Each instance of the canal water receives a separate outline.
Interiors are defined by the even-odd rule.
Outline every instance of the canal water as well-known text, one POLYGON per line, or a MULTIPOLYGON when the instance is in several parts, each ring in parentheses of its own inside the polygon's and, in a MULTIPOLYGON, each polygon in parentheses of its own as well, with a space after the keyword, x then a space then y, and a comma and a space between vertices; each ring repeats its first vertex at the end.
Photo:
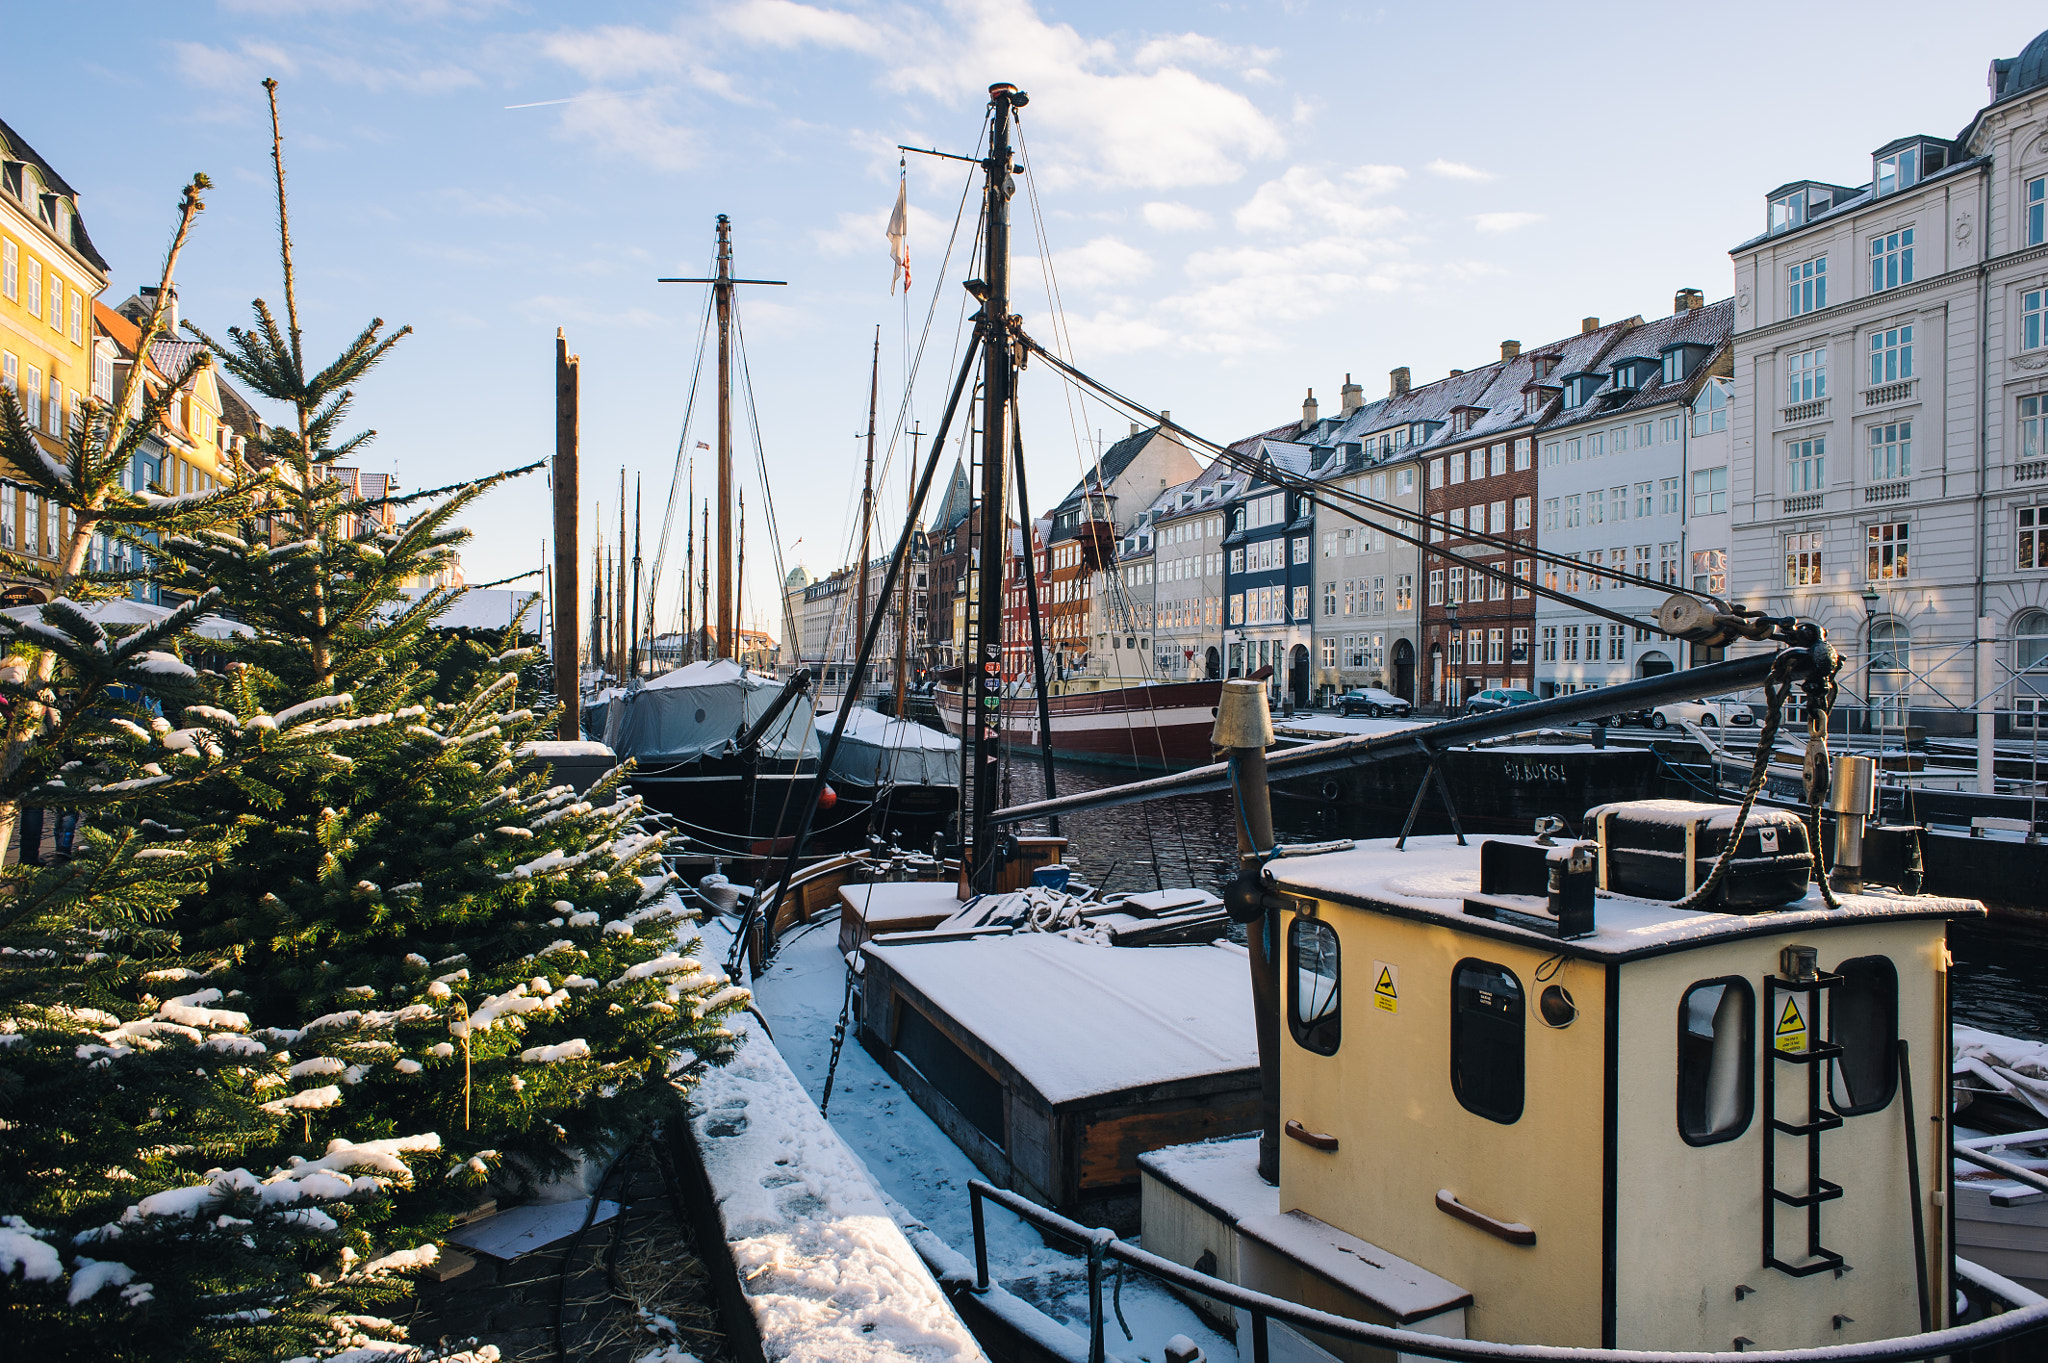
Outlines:
MULTIPOLYGON (((1230 797, 1220 793, 1183 796, 1093 811, 1063 819, 1061 833, 1070 839, 1068 859, 1083 879, 1105 891, 1133 891, 1192 885, 1218 890, 1235 871, 1235 844, 1230 797)), ((1951 931, 1953 1008, 1956 1020, 1997 1033, 2048 1042, 2048 932, 2004 922, 1956 924, 1951 931)), ((1334 818, 1317 802, 1283 798, 1274 801, 1275 830, 1284 841, 1310 841, 1336 836, 1334 818)), ((1073 795, 1153 774, 1063 762, 1056 765, 1057 793, 1073 795)), ((1043 783, 1037 759, 1019 756, 1008 761, 1002 802, 1007 805, 1041 798, 1043 783)), ((1398 818, 1371 834, 1390 837, 1399 833, 1398 818)))

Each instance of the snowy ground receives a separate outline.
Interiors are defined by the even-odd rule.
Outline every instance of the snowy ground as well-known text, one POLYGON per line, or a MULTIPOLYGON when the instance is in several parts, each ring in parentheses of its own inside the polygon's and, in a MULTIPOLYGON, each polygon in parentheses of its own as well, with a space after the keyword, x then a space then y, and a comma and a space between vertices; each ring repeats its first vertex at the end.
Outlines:
MULTIPOLYGON (((829 1114, 832 1126, 864 1160, 876 1184, 970 1260, 973 1246, 967 1183, 981 1173, 849 1033, 841 1053, 829 1114)), ((822 1097, 833 1031, 844 999, 845 968, 837 952, 836 916, 787 936, 768 975, 754 983, 757 1000, 784 1058, 814 1100, 822 1097)), ((1088 1330, 1087 1282, 1083 1260, 1047 1247, 1033 1230, 991 1205, 988 1216, 992 1276, 1012 1293, 1085 1337, 1088 1330)), ((1113 1315, 1106 1325, 1108 1350, 1127 1359, 1161 1362, 1167 1339, 1182 1333, 1197 1342, 1211 1361, 1236 1363, 1235 1345, 1204 1325, 1187 1307, 1157 1284, 1134 1276, 1122 1284, 1122 1313, 1132 1336, 1126 1340, 1113 1315)), ((722 959, 729 939, 722 922, 705 926, 706 958, 722 959)))

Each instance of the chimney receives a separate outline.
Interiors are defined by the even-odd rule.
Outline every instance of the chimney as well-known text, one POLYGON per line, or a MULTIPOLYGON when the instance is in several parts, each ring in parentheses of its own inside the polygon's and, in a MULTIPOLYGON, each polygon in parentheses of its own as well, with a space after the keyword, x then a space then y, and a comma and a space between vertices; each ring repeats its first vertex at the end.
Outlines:
POLYGON ((1312 388, 1307 390, 1307 395, 1302 406, 1302 417, 1300 429, 1306 431, 1315 424, 1318 418, 1318 407, 1312 388))
POLYGON ((1674 314, 1680 314, 1704 307, 1704 296, 1702 291, 1696 288, 1682 288, 1676 292, 1674 303, 1674 314))
POLYGON ((1352 381, 1351 375, 1347 372, 1341 392, 1342 401, 1341 414, 1347 417, 1363 407, 1362 387, 1352 381))
POLYGON ((1449 371, 1449 377, 1455 378, 1461 375, 1465 372, 1463 369, 1454 368, 1449 371))
MULTIPOLYGON (((180 322, 177 291, 174 285, 170 290, 165 308, 164 325, 166 336, 174 336, 178 331, 180 322)), ((146 309, 154 308, 159 290, 158 286, 146 285, 137 290, 146 309)), ((147 318, 147 310, 139 321, 146 324, 147 318)))
POLYGON ((1589 316, 1582 319, 1581 331, 1583 335, 1597 331, 1600 327, 1600 320, 1596 317, 1589 316))
POLYGON ((1410 391, 1411 372, 1409 367, 1404 366, 1390 370, 1390 397, 1401 397, 1410 391))
POLYGON ((1171 420, 1171 414, 1169 409, 1161 409, 1159 413, 1162 425, 1170 424, 1171 420))
POLYGON ((1503 361, 1511 360, 1517 358, 1521 352, 1521 343, 1517 340, 1503 340, 1500 344, 1500 356, 1503 361))
POLYGON ((1132 421, 1129 426, 1129 435, 1136 436, 1142 429, 1138 422, 1132 421))

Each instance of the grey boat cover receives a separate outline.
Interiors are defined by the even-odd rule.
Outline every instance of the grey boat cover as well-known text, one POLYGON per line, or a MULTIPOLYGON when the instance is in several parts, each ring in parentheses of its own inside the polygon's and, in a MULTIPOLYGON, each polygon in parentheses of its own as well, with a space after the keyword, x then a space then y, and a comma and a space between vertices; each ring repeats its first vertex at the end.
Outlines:
MULTIPOLYGON (((959 780, 960 744, 957 739, 910 720, 891 718, 863 707, 852 710, 827 779, 840 778, 850 783, 877 788, 886 784, 956 786, 959 780)), ((818 716, 819 744, 822 749, 838 719, 835 713, 818 716)))
MULTIPOLYGON (((736 755, 740 736, 766 713, 783 688, 776 679, 748 671, 729 659, 695 662, 612 698, 604 727, 604 742, 621 758, 631 758, 642 768, 736 755)), ((820 752, 811 700, 807 694, 793 698, 760 743, 762 761, 814 761, 820 752)))

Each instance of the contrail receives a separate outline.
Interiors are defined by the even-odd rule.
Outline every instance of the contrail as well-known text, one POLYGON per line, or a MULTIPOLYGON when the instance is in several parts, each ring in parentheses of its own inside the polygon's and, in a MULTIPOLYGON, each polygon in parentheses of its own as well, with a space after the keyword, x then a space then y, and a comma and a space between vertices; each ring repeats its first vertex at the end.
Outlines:
POLYGON ((606 92, 597 94, 504 106, 506 110, 525 109, 624 97, 641 93, 646 91, 633 91, 631 92, 606 92))

